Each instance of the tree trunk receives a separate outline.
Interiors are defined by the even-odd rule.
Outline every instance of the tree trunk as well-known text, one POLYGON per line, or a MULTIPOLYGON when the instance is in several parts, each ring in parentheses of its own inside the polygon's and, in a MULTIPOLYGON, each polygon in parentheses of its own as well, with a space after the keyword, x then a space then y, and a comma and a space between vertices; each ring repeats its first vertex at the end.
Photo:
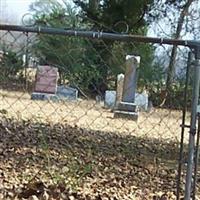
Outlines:
MULTIPOLYGON (((166 100, 169 95, 168 94, 170 93, 171 85, 172 84, 175 71, 175 67, 177 52, 177 46, 174 45, 172 49, 170 60, 168 68, 167 78, 166 83, 165 97, 161 105, 161 106, 165 104, 166 100)), ((177 27, 175 34, 174 40, 175 39, 179 39, 183 26, 185 18, 185 17, 188 13, 188 11, 191 5, 194 1, 195 0, 187 0, 187 1, 183 7, 183 8, 180 14, 177 27)))

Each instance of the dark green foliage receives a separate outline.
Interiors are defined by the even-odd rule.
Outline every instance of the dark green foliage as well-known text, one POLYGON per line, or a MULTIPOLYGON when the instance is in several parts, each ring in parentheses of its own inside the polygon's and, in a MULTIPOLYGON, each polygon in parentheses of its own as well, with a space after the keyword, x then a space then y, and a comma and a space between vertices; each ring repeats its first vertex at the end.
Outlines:
MULTIPOLYGON (((147 44, 120 43, 112 41, 88 40, 80 38, 68 37, 52 35, 39 35, 37 43, 34 46, 36 56, 40 58, 40 64, 49 64, 59 68, 60 78, 60 82, 69 81, 71 85, 77 86, 83 90, 93 94, 97 93, 103 95, 106 89, 115 89, 115 83, 117 74, 125 72, 125 58, 127 54, 141 55, 141 66, 139 70, 139 88, 147 87, 162 77, 162 72, 161 68, 153 63, 154 49, 151 45, 147 44)), ((83 1, 76 1, 76 3, 81 9, 78 11, 71 8, 68 4, 62 5, 53 0, 35 2, 31 7, 34 14, 35 25, 43 25, 53 27, 65 27, 71 29, 101 30, 109 32, 127 32, 135 34, 146 35, 147 31, 147 26, 143 16, 147 11, 149 6, 152 1, 142 1, 138 2, 134 1, 105 1, 100 3, 98 0, 87 3, 83 1), (40 12, 42 8, 45 12, 40 12)))
POLYGON ((109 31, 113 30, 114 31, 121 32, 127 29, 128 25, 128 29, 132 32, 137 32, 138 28, 145 26, 146 24, 144 17, 148 10, 150 5, 153 3, 153 0, 142 0, 138 1, 132 0, 106 0, 102 1, 96 0, 90 0, 89 2, 85 0, 74 0, 74 3, 80 7, 81 7, 82 11, 82 13, 86 18, 85 20, 91 21, 93 28, 97 28, 97 29, 101 28, 104 30, 109 31))
MULTIPOLYGON (((59 36, 53 35, 39 35, 38 39, 33 48, 36 56, 40 58, 40 64, 49 64, 58 67, 60 76, 60 82, 63 83, 66 81, 70 81, 70 84, 81 88, 87 90, 92 79, 98 78, 98 72, 94 63, 96 58, 94 56, 90 59, 89 55, 95 55, 90 47, 88 42, 80 38, 59 36)), ((63 7, 55 1, 51 1, 51 3, 48 7, 48 12, 42 14, 38 12, 40 9, 45 7, 45 2, 39 1, 32 5, 32 8, 35 14, 34 17, 36 25, 44 25, 52 27, 71 28, 81 28, 85 26, 80 27, 80 22, 76 15, 76 11, 74 10, 67 4, 63 7)))
MULTIPOLYGON (((109 32, 126 33, 145 35, 147 34, 147 24, 145 20, 145 14, 149 11, 150 6, 153 2, 152 0, 144 1, 143 0, 139 1, 128 0, 122 1, 118 0, 107 0, 101 1, 97 0, 93 1, 86 1, 74 0, 75 4, 81 7, 83 22, 90 24, 92 30, 101 30, 109 32)), ((117 74, 125 71, 125 58, 127 54, 131 54, 140 55, 142 59, 141 64, 139 80, 139 85, 147 87, 147 86, 157 71, 154 72, 153 64, 154 50, 151 45, 136 44, 130 43, 121 43, 110 41, 105 41, 107 48, 111 50, 112 55, 104 50, 105 46, 100 46, 95 42, 92 43, 94 48, 100 53, 100 55, 104 61, 109 67, 104 67, 103 79, 102 80, 109 89, 111 86, 109 82, 110 79, 116 79, 117 74)))
POLYGON ((1 73, 0 78, 1 80, 5 80, 9 78, 12 78, 17 75, 18 72, 22 69, 23 69, 23 62, 20 56, 19 56, 14 52, 11 50, 6 50, 4 49, 2 56, 2 58, 0 60, 0 69, 1 73))

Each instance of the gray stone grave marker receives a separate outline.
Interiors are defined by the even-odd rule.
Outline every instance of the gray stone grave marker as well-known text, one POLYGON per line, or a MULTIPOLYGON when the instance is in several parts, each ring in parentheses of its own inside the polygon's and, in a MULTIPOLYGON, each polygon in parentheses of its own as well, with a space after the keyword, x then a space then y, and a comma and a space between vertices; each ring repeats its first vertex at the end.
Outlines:
POLYGON ((62 100, 77 100, 78 98, 78 90, 74 88, 68 86, 62 85, 63 86, 58 86, 57 89, 57 93, 56 93, 59 99, 62 100))
POLYGON ((112 90, 108 90, 105 92, 105 96, 104 107, 107 108, 113 109, 115 107, 116 97, 116 91, 112 90))
POLYGON ((140 61, 140 57, 138 56, 129 55, 127 56, 126 57, 126 68, 124 82, 123 86, 122 101, 119 103, 118 103, 116 108, 114 112, 114 116, 117 117, 130 118, 136 120, 138 119, 138 111, 137 107, 135 103, 135 99, 136 83, 137 68, 139 67, 140 61))

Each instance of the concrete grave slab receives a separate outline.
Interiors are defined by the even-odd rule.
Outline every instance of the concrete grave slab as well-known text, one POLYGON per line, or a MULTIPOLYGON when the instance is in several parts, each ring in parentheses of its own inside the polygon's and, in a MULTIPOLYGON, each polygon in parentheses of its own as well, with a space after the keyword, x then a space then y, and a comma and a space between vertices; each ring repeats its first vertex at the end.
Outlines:
POLYGON ((31 99, 34 100, 38 100, 45 101, 43 100, 52 101, 59 101, 58 97, 56 96, 58 95, 53 94, 41 93, 33 92, 31 95, 31 99))

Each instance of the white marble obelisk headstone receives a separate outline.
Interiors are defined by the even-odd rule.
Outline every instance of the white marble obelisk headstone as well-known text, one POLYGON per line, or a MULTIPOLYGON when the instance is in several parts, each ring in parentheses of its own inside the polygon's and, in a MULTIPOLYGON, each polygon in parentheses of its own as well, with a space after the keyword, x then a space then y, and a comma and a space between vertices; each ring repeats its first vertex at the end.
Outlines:
POLYGON ((123 90, 124 78, 124 74, 119 74, 117 77, 117 85, 116 100, 116 107, 122 100, 123 90))

